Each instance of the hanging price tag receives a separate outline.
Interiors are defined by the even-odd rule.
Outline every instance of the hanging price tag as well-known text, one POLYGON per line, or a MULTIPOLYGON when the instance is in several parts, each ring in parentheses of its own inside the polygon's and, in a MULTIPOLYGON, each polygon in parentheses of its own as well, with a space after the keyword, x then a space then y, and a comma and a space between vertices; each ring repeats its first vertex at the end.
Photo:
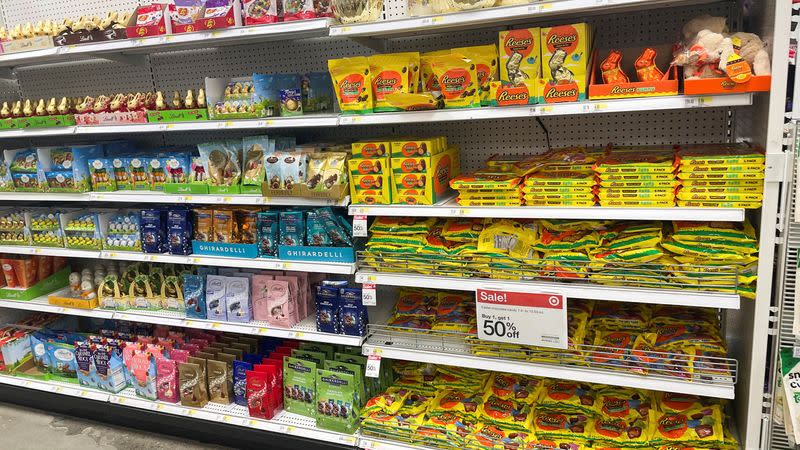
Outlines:
POLYGON ((353 237, 368 237, 367 222, 367 215, 355 215, 353 218, 353 237))
POLYGON ((366 283, 362 285, 362 304, 365 306, 376 306, 377 302, 376 293, 376 285, 372 283, 366 283))
POLYGON ((381 356, 375 355, 369 355, 365 370, 365 376, 372 378, 378 378, 380 373, 381 356))
POLYGON ((566 349, 567 345, 567 299, 563 294, 549 293, 533 293, 515 292, 493 289, 478 289, 476 293, 476 312, 478 323, 478 337, 483 340, 566 349))

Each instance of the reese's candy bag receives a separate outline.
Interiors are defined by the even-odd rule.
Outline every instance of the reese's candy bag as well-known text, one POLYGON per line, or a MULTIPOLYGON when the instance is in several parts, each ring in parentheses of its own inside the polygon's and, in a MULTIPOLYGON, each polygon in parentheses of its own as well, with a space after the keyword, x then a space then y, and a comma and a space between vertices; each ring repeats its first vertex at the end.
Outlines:
POLYGON ((332 77, 334 90, 341 110, 343 114, 364 114, 373 112, 373 104, 372 81, 369 62, 366 57, 354 57, 328 61, 328 67, 332 77))
POLYGON ((440 90, 444 98, 445 108, 460 108, 480 106, 479 84, 476 68, 476 63, 457 54, 435 56, 431 58, 432 71, 438 82, 440 90))

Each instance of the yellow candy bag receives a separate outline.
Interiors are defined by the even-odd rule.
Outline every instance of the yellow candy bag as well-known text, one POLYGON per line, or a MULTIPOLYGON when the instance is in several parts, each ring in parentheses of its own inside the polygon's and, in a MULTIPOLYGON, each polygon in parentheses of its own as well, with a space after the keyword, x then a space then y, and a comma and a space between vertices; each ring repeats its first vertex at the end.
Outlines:
POLYGON ((488 394, 480 406, 480 416, 486 421, 502 427, 506 429, 512 429, 522 431, 529 431, 532 417, 531 408, 529 404, 509 399, 504 399, 492 394, 488 394))
POLYGON ((433 72, 439 84, 440 90, 444 98, 445 108, 467 108, 480 106, 479 87, 479 81, 477 77, 475 62, 463 58, 457 54, 433 56, 430 60, 433 72))
POLYGON ((705 447, 715 447, 723 442, 722 415, 721 407, 717 405, 691 409, 681 413, 673 413, 669 412, 661 413, 651 411, 651 422, 656 426, 652 438, 652 442, 662 444, 677 443, 695 445, 701 445, 705 447))
POLYGON ((374 111, 377 112, 398 110, 387 103, 385 96, 392 93, 410 93, 415 89, 419 72, 419 52, 407 52, 405 53, 377 54, 368 57, 371 79, 372 92, 374 99, 374 111))
POLYGON ((412 111, 432 110, 442 108, 443 104, 438 97, 430 93, 411 93, 393 92, 384 95, 384 102, 391 110, 412 111))
POLYGON ((451 49, 451 54, 458 55, 473 62, 475 65, 479 88, 479 97, 482 105, 488 105, 490 102, 490 82, 499 80, 498 69, 498 58, 497 47, 493 45, 484 45, 482 46, 464 47, 451 49))
POLYGON ((387 414, 396 414, 403 406, 410 393, 410 390, 393 387, 389 387, 384 394, 369 399, 363 409, 364 413, 368 414, 374 411, 381 411, 387 414))
POLYGON ((574 412, 592 414, 596 412, 595 405, 596 393, 589 384, 576 382, 555 380, 546 380, 539 398, 538 408, 557 411, 574 412))
POLYGON ((519 402, 532 403, 538 399, 542 385, 542 380, 538 378, 522 375, 497 373, 493 373, 486 389, 487 394, 496 396, 502 399, 512 399, 519 402))
POLYGON ((599 445, 641 447, 647 445, 651 437, 651 428, 647 422, 648 416, 644 418, 636 417, 627 418, 598 416, 594 421, 590 432, 595 448, 599 445))
POLYGON ((449 389, 438 392, 429 409, 429 415, 437 414, 444 412, 448 412, 466 416, 471 416, 476 417, 478 414, 478 410, 481 399, 479 394, 461 390, 449 389))
POLYGON ((374 108, 369 62, 366 57, 354 57, 350 58, 328 60, 328 66, 333 82, 334 91, 337 97, 341 112, 345 114, 363 114, 372 113, 374 108))
POLYGON ((551 411, 545 410, 537 410, 533 420, 533 428, 538 439, 546 439, 588 441, 591 437, 591 431, 594 427, 594 418, 587 414, 555 410, 551 411))
POLYGON ((649 419, 649 410, 653 409, 653 402, 648 392, 637 390, 618 387, 610 387, 599 391, 598 398, 599 412, 604 416, 610 418, 638 418, 649 419))
POLYGON ((437 78, 434 74, 432 67, 432 57, 450 54, 450 50, 439 50, 420 54, 420 85, 416 92, 440 92, 440 89, 437 78))

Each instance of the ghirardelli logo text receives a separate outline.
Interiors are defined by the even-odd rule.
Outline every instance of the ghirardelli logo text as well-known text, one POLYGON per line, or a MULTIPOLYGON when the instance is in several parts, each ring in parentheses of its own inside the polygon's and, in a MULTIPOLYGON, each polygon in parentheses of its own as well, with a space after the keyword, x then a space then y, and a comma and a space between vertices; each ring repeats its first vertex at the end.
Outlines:
POLYGON ((562 36, 554 34, 548 37, 548 44, 550 45, 569 44, 577 41, 578 36, 575 34, 566 35, 562 36))

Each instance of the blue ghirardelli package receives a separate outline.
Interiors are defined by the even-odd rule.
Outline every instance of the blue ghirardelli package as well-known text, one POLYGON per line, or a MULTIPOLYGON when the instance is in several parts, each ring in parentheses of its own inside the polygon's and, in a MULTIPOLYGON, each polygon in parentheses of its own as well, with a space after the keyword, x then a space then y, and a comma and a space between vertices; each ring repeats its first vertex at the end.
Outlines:
POLYGON ((192 253, 192 226, 191 213, 188 209, 182 208, 170 209, 167 214, 167 249, 170 254, 181 255, 188 255, 192 253))
POLYGON ((261 362, 263 358, 263 356, 259 354, 253 354, 245 352, 244 352, 242 357, 243 361, 252 364, 261 364, 261 362))
POLYGON ((166 210, 160 209, 142 209, 140 216, 140 225, 143 253, 163 253, 166 249, 166 210))
POLYGON ((339 288, 332 286, 317 286, 315 298, 317 313, 316 322, 318 331, 339 334, 339 321, 338 317, 339 307, 339 288))
POLYGON ((253 370, 253 364, 245 361, 233 360, 233 381, 234 403, 243 406, 247 406, 246 389, 246 371, 253 370))
POLYGON ((367 311, 362 302, 362 290, 359 288, 341 288, 339 291, 339 309, 340 333, 353 336, 362 336, 366 335, 368 320, 367 311))
POLYGON ((205 319, 207 318, 206 310, 207 311, 205 295, 205 277, 198 275, 183 275, 183 293, 186 315, 187 318, 205 319))

